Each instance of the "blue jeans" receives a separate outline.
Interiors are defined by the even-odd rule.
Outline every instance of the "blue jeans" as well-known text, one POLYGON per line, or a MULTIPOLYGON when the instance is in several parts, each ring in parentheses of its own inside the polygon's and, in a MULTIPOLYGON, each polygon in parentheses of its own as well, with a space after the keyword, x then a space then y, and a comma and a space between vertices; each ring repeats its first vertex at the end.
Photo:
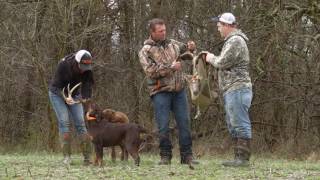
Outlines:
POLYGON ((70 117, 73 121, 78 135, 81 135, 87 133, 87 131, 84 120, 84 114, 82 104, 80 103, 75 104, 71 105, 66 104, 64 100, 61 96, 55 94, 50 91, 49 92, 49 98, 57 117, 59 130, 59 133, 62 134, 70 132, 70 126, 71 122, 70 117))
POLYGON ((228 128, 229 131, 232 137, 232 138, 236 138, 251 139, 252 137, 251 128, 251 124, 249 116, 249 109, 251 105, 252 97, 252 89, 250 88, 241 88, 243 89, 238 89, 233 91, 227 92, 224 96, 224 106, 226 113, 226 121, 228 128))
POLYGON ((174 115, 179 133, 179 140, 180 150, 181 156, 192 155, 192 143, 190 129, 189 111, 188 106, 187 98, 185 89, 178 92, 160 92, 152 96, 152 100, 154 108, 155 113, 155 117, 159 132, 159 136, 160 144, 159 143, 160 151, 160 155, 172 157, 172 146, 171 141, 169 137, 169 119, 170 111, 174 112, 174 115))

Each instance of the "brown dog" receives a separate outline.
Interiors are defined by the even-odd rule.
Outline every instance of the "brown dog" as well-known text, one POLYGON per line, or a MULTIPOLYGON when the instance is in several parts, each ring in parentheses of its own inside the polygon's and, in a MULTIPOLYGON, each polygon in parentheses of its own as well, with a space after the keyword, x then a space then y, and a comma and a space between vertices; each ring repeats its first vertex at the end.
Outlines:
MULTIPOLYGON (((96 116, 101 120, 113 123, 129 123, 129 120, 126 114, 119 111, 117 111, 110 109, 106 109, 102 110, 98 105, 91 101, 84 104, 84 106, 87 113, 86 114, 86 119, 90 119, 89 115, 87 114, 91 114, 92 116, 96 116)), ((120 147, 122 151, 121 154, 121 160, 127 160, 128 155, 124 148, 120 147)), ((110 148, 112 149, 111 153, 111 158, 115 163, 116 157, 115 148, 114 146, 110 148)))
MULTIPOLYGON (((103 165, 103 147, 120 146, 124 150, 128 152, 134 160, 136 165, 139 166, 140 162, 139 152, 139 148, 142 141, 139 134, 148 132, 144 128, 136 124, 132 123, 123 124, 119 123, 112 123, 104 121, 96 117, 93 117, 91 113, 88 122, 88 131, 94 145, 96 154, 95 165, 103 165)), ((128 155, 125 156, 126 160, 128 155)))
POLYGON ((113 110, 111 109, 105 109, 102 111, 102 115, 103 119, 110 121, 108 122, 117 123, 129 123, 129 120, 126 114, 122 112, 113 110))
MULTIPOLYGON (((126 114, 122 112, 113 110, 111 109, 104 109, 102 112, 101 117, 102 119, 112 123, 129 123, 129 120, 126 114)), ((113 145, 111 155, 112 161, 115 161, 116 159, 115 147, 113 145)), ((121 159, 122 160, 124 160, 125 156, 127 157, 127 152, 125 152, 122 148, 121 159)))

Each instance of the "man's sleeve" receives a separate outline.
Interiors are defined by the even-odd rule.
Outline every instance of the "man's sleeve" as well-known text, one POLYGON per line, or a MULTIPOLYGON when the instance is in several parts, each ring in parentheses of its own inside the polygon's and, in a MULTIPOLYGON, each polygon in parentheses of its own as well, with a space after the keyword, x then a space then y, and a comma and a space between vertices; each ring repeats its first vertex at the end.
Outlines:
POLYGON ((67 74, 68 75, 66 68, 67 69, 66 65, 61 61, 62 62, 59 62, 56 70, 55 75, 56 80, 60 82, 64 82, 64 81, 68 80, 67 74))
POLYGON ((161 64, 157 64, 154 60, 150 58, 148 54, 148 49, 151 47, 149 46, 145 46, 140 50, 139 55, 139 60, 142 67, 147 76, 152 79, 160 79, 158 78, 164 77, 172 73, 173 71, 173 70, 170 66, 170 65, 161 64))
POLYGON ((237 56, 238 58, 240 51, 241 53, 241 43, 239 38, 235 37, 234 37, 227 41, 226 43, 222 50, 220 55, 218 56, 213 56, 213 57, 209 59, 209 63, 213 65, 215 67, 219 69, 227 69, 233 66, 237 63, 237 56))

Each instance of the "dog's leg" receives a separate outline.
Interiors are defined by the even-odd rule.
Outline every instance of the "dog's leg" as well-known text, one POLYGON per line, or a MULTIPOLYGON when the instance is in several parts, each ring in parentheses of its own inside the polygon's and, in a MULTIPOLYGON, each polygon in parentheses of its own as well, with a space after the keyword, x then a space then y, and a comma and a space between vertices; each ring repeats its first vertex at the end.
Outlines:
POLYGON ((97 165, 102 166, 103 164, 103 147, 100 145, 95 145, 95 150, 96 156, 95 165, 97 165))
POLYGON ((125 161, 128 161, 128 152, 125 148, 124 150, 124 155, 125 153, 124 157, 125 161))
POLYGON ((112 161, 115 162, 116 161, 116 157, 115 146, 112 146, 111 149, 112 149, 111 154, 112 161))
POLYGON ((121 161, 124 161, 124 149, 123 145, 120 145, 121 151, 121 161))
POLYGON ((140 158, 139 154, 137 154, 138 156, 135 161, 135 164, 138 166, 140 166, 140 158))
POLYGON ((128 152, 134 160, 135 164, 135 165, 139 166, 140 164, 140 158, 138 153, 139 147, 139 145, 134 143, 127 143, 126 146, 126 148, 128 152))
POLYGON ((121 154, 121 161, 125 161, 123 160, 128 161, 128 153, 124 145, 120 145, 121 151, 122 151, 121 154))

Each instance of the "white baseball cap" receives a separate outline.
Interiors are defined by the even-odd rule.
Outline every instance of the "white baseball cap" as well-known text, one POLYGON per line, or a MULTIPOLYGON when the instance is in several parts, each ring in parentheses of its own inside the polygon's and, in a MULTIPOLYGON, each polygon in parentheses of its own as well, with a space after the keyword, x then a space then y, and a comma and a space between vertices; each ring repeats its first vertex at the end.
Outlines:
POLYGON ((86 50, 79 50, 76 54, 75 56, 75 60, 79 63, 80 67, 80 69, 84 71, 91 70, 92 70, 92 57, 90 52, 86 50))
POLYGON ((214 21, 217 22, 221 22, 232 25, 232 24, 236 24, 236 19, 234 15, 231 13, 228 12, 224 13, 220 15, 217 17, 210 18, 214 21))

